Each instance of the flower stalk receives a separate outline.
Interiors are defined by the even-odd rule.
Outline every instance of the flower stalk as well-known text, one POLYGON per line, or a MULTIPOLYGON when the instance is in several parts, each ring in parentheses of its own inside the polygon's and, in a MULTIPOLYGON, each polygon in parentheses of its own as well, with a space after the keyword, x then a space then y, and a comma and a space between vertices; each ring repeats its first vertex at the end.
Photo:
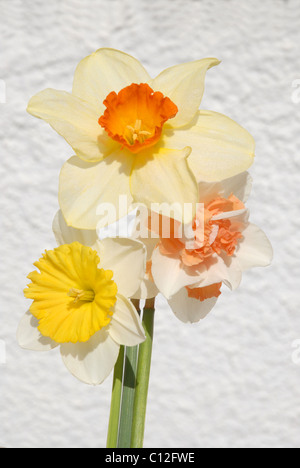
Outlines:
POLYGON ((132 425, 135 390, 136 386, 136 374, 138 355, 138 346, 125 348, 125 362, 123 380, 123 387, 120 420, 119 426, 118 445, 117 443, 118 448, 130 448, 132 425))
MULTIPOLYGON (((124 357, 125 361, 123 369, 124 373, 122 377, 122 390, 120 410, 120 415, 118 423, 118 427, 115 427, 116 433, 114 436, 115 447, 122 448, 130 448, 133 414, 134 399, 136 384, 136 374, 138 355, 138 345, 133 347, 126 347, 124 357)), ((138 300, 133 300, 132 302, 138 313, 140 316, 140 308, 138 300)))
MULTIPOLYGON (((143 448, 147 403, 150 374, 154 326, 155 298, 146 301, 145 307, 143 313, 143 326, 145 331, 146 339, 141 345, 132 347, 122 347, 115 367, 111 407, 110 418, 107 442, 107 448, 143 448)), ((133 303, 140 314, 139 304, 139 300, 133 303)))
POLYGON ((142 448, 143 446, 145 427, 147 402, 150 374, 152 351, 154 328, 155 299, 146 300, 145 308, 143 314, 143 324, 146 336, 146 340, 141 344, 139 346, 139 353, 136 380, 136 387, 134 404, 131 441, 131 448, 142 448))
POLYGON ((114 372, 111 404, 110 415, 107 439, 107 448, 114 448, 117 446, 118 438, 118 433, 120 414, 122 391, 123 372, 124 364, 124 346, 121 346, 119 356, 117 362, 115 366, 114 372))

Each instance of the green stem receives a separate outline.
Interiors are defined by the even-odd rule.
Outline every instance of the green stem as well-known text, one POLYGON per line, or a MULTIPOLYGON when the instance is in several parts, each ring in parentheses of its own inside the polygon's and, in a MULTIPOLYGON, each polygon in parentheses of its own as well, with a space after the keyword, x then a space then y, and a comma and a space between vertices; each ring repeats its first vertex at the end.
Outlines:
POLYGON ((120 413, 120 407, 122 391, 123 368, 124 366, 124 347, 121 345, 118 359, 115 366, 114 372, 112 394, 110 414, 107 441, 107 448, 116 448, 117 446, 118 433, 120 413))
POLYGON ((139 352, 136 382, 136 388, 134 404, 132 428, 131 448, 142 448, 143 446, 145 428, 146 412, 150 373, 153 340, 155 307, 154 306, 154 300, 146 301, 146 304, 143 315, 143 324, 146 336, 146 341, 141 344, 139 348, 139 352))
POLYGON ((138 354, 138 345, 133 347, 126 347, 125 358, 125 364, 123 380, 123 388, 120 420, 119 427, 118 448, 130 448, 131 434, 132 426, 133 410, 136 381, 137 356, 138 354))

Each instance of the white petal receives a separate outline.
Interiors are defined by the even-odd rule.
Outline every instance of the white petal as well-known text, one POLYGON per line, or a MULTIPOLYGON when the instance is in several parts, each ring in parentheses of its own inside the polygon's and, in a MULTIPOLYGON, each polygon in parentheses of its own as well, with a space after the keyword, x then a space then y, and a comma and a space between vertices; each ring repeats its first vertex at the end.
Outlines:
POLYGON ((235 195, 238 199, 244 203, 246 203, 248 199, 251 192, 253 180, 248 172, 244 172, 230 178, 226 179, 221 182, 222 189, 220 195, 224 197, 224 198, 228 198, 231 194, 235 195))
POLYGON ((46 89, 33 97, 28 104, 28 112, 38 118, 42 119, 51 125, 72 147, 76 154, 84 160, 95 161, 101 160, 110 153, 116 144, 101 127, 98 122, 100 115, 89 104, 66 92, 50 89, 46 89))
POLYGON ((141 343, 146 339, 144 330, 142 324, 141 320, 135 308, 129 300, 122 296, 118 294, 117 296, 117 300, 111 322, 109 326, 109 332, 111 336, 115 341, 121 345, 130 346, 135 346, 141 343))
MULTIPOLYGON (((136 293, 131 297, 134 299, 150 299, 157 296, 159 292, 157 287, 148 273, 146 273, 141 283, 139 288, 136 293)), ((153 238, 149 237, 148 239, 142 238, 136 238, 141 241, 145 245, 147 252, 147 260, 148 262, 152 259, 152 254, 159 240, 158 238, 151 239, 153 238)), ((138 230, 133 233, 134 236, 138 236, 138 230)), ((149 235, 150 237, 152 232, 148 231, 149 235)))
POLYGON ((146 265, 146 249, 142 242, 124 238, 107 238, 100 241, 99 240, 95 246, 99 253, 100 259, 100 267, 105 269, 112 270, 114 274, 113 279, 117 285, 118 288, 118 292, 126 297, 131 297, 135 294, 139 287, 141 282, 144 277, 146 265))
POLYGON ((152 274, 156 285, 161 293, 168 299, 185 286, 196 284, 199 280, 199 274, 195 273, 194 269, 187 267, 182 267, 180 259, 167 256, 160 253, 159 248, 156 248, 152 257, 152 274))
POLYGON ((231 289, 236 289, 240 284, 242 277, 242 272, 240 267, 238 263, 232 260, 234 259, 221 254, 220 256, 215 254, 211 258, 204 263, 198 267, 198 273, 197 280, 190 286, 194 288, 210 286, 210 285, 222 282, 231 289))
POLYGON ((150 299, 155 297, 158 295, 159 291, 157 287, 153 281, 147 277, 145 277, 142 281, 139 288, 136 293, 132 296, 132 299, 137 299, 141 300, 150 299))
POLYGON ((136 221, 136 216, 137 208, 136 208, 125 216, 121 218, 117 221, 108 225, 105 227, 97 230, 97 234, 100 240, 104 239, 108 237, 118 237, 137 238, 133 237, 134 229, 136 221))
POLYGON ((224 254, 219 255, 215 254, 208 260, 198 266, 192 267, 188 267, 183 264, 179 258, 175 258, 161 255, 158 248, 153 252, 152 265, 152 273, 156 285, 161 293, 168 299, 185 286, 198 287, 203 287, 222 282, 227 285, 230 289, 236 289, 240 284, 242 277, 242 270, 239 264, 235 259, 224 254))
POLYGON ((222 281, 226 286, 232 290, 236 290, 240 285, 242 278, 242 270, 239 263, 236 258, 235 256, 229 257, 231 256, 226 255, 226 253, 222 253, 221 256, 222 259, 227 268, 222 281))
POLYGON ((244 237, 240 243, 235 255, 242 270, 243 271, 253 267, 262 267, 270 265, 273 257, 273 251, 272 246, 270 242, 265 234, 260 228, 253 224, 249 224, 246 228, 242 233, 244 237))
POLYGON ((78 343, 74 344, 70 343, 62 344, 60 349, 63 361, 66 366, 73 376, 85 383, 92 385, 99 385, 106 379, 113 370, 119 354, 119 346, 110 336, 106 328, 93 335, 89 341, 85 343, 78 343))
POLYGON ((212 217, 212 221, 215 221, 225 219, 238 217, 242 217, 244 215, 248 215, 248 210, 246 209, 241 209, 239 210, 235 210, 221 213, 212 217))
POLYGON ((150 77, 140 62, 133 57, 129 55, 114 49, 103 48, 99 50, 82 60, 79 64, 75 72, 73 87, 73 94, 90 103, 95 109, 99 115, 98 119, 104 110, 103 102, 109 93, 113 91, 117 93, 123 88, 134 83, 145 83, 149 81, 150 77))
POLYGON ((176 317, 180 320, 185 323, 195 323, 205 318, 212 309, 217 302, 218 298, 211 298, 201 302, 202 301, 192 298, 188 297, 188 293, 185 287, 174 296, 168 301, 169 304, 176 317))
POLYGON ((203 287, 222 282, 231 289, 236 289, 240 284, 242 277, 242 272, 240 267, 238 263, 234 261, 234 257, 229 257, 225 254, 218 255, 214 254, 209 261, 206 262, 199 270, 199 275, 198 280, 200 281, 194 283, 193 287, 203 287))
POLYGON ((60 206, 64 217, 68 225, 80 229, 99 229, 113 222, 127 214, 132 200, 129 183, 129 177, 132 166, 132 156, 125 152, 120 151, 109 156, 102 161, 98 163, 91 164, 83 161, 76 157, 71 158, 65 164, 62 169, 60 177, 59 198, 60 206))
MULTIPOLYGON (((140 299, 140 300, 153 298, 157 296, 159 292, 158 288, 150 277, 147 272, 144 277, 137 292, 133 296, 134 299, 140 299)), ((147 250, 147 261, 151 260, 153 252, 156 247, 158 243, 159 239, 155 238, 149 238, 147 239, 141 239, 147 250)), ((152 234, 149 232, 149 236, 152 234)))
POLYGON ((180 127, 190 123, 200 106, 204 90, 205 75, 208 69, 220 63, 216 58, 208 58, 171 67, 165 70, 154 79, 150 84, 155 91, 160 91, 166 96, 170 98, 178 107, 178 113, 175 118, 170 120, 168 124, 173 127, 180 127))
POLYGON ((216 183, 200 182, 199 185, 200 201, 203 203, 207 203, 220 196, 224 198, 228 198, 231 194, 235 195, 238 199, 244 203, 247 201, 251 191, 252 185, 252 179, 248 172, 244 172, 235 176, 216 183))
POLYGON ((54 219, 53 224, 53 231, 58 245, 70 244, 74 242, 78 242, 86 246, 93 247, 97 240, 97 235, 96 230, 83 230, 77 229, 67 226, 66 222, 63 216, 61 211, 58 211, 54 219))
POLYGON ((152 257, 154 251, 158 244, 159 240, 159 239, 157 236, 152 238, 153 237, 150 237, 152 234, 154 237, 154 233, 150 231, 149 231, 149 238, 140 238, 136 239, 143 243, 146 249, 147 253, 147 261, 150 261, 152 257))
POLYGON ((59 345, 49 338, 42 336, 38 329, 38 321, 28 310, 21 320, 18 327, 17 334, 17 340, 20 346, 25 349, 36 351, 40 351, 44 352, 55 348, 59 345))
POLYGON ((173 131, 166 129, 164 132, 164 145, 169 148, 181 148, 186 145, 192 147, 192 152, 188 160, 189 165, 198 181, 214 182, 223 180, 234 176, 247 170, 252 164, 254 160, 255 143, 253 138, 245 129, 229 118, 224 115, 208 111, 201 111, 191 126, 173 131))

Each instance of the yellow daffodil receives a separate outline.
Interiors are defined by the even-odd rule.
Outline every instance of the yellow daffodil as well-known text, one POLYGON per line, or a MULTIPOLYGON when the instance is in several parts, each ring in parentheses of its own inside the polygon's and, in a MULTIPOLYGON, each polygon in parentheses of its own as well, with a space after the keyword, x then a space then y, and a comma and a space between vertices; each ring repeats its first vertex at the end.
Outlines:
POLYGON ((145 335, 139 316, 129 299, 138 289, 145 270, 145 248, 141 243, 128 239, 118 239, 108 238, 100 242, 93 233, 75 230, 66 226, 59 213, 54 224, 56 237, 61 245, 52 251, 47 251, 35 265, 39 271, 32 272, 28 277, 31 281, 24 295, 33 301, 32 305, 21 321, 18 330, 18 341, 23 348, 40 351, 46 351, 60 346, 63 361, 71 373, 81 381, 94 385, 100 384, 111 372, 118 357, 120 345, 134 346, 144 341, 145 335), (78 237, 84 244, 74 240, 78 237))
POLYGON ((107 218, 97 211, 98 206, 109 203, 118 208, 116 218, 126 215, 133 202, 143 203, 150 208, 152 203, 177 203, 174 216, 188 223, 192 214, 183 217, 182 206, 186 203, 196 204, 198 200, 198 181, 217 181, 244 171, 252 164, 254 153, 254 142, 249 133, 228 117, 209 111, 199 111, 204 89, 206 71, 220 62, 213 57, 175 66, 167 69, 153 79, 135 58, 114 49, 100 49, 80 62, 75 73, 72 93, 50 89, 40 92, 29 101, 28 110, 31 114, 48 122, 72 147, 76 154, 62 168, 60 179, 59 199, 61 208, 68 224, 77 228, 90 229, 107 224, 107 218), (126 195, 127 202, 119 205, 119 194, 126 195))

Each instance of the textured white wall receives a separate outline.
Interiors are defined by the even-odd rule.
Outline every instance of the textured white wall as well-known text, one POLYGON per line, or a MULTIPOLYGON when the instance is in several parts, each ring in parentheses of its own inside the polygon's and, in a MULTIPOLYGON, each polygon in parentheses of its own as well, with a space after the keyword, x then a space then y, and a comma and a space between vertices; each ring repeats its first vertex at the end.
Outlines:
POLYGON ((298 447, 300 438, 300 369, 291 359, 293 341, 300 338, 299 191, 300 180, 299 133, 300 103, 292 101, 292 82, 300 78, 300 4, 298 0, 253 0, 246 2, 234 0, 41 0, 0 0, 1 17, 0 36, 0 79, 6 83, 6 103, 0 103, 0 173, 1 253, 0 257, 1 313, 0 339, 6 343, 7 363, 0 365, 0 447, 103 447, 105 443, 109 406, 111 379, 95 389, 76 381, 65 369, 56 350, 45 355, 18 349, 15 337, 16 326, 28 306, 22 294, 31 265, 44 249, 55 246, 50 226, 57 207, 57 188, 60 166, 73 152, 48 126, 24 113, 28 99, 39 90, 49 87, 70 90, 73 72, 79 60, 98 48, 106 46, 122 49, 140 59, 153 75, 170 65, 209 56, 216 56, 222 60, 221 66, 209 71, 203 107, 227 114, 251 131, 257 142, 257 159, 250 173, 254 176, 254 186, 250 204, 253 220, 267 232, 275 248, 275 258, 271 268, 247 272, 237 293, 224 293, 217 306, 205 321, 195 326, 185 326, 176 320, 164 302, 160 299, 156 320, 156 330, 145 445, 151 447, 298 447))

